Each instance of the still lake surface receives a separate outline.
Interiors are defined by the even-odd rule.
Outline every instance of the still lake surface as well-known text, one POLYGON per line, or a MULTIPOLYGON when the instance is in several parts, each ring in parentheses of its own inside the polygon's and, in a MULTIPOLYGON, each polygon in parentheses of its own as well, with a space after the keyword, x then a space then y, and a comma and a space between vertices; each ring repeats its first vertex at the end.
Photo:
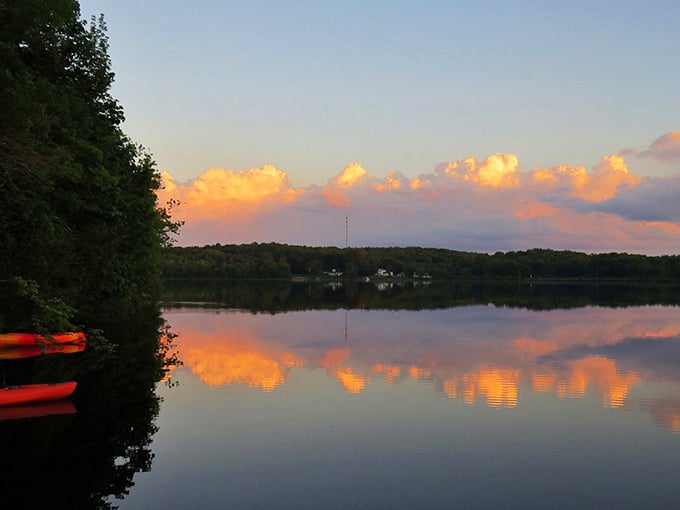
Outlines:
MULTIPOLYGON (((18 496, 32 504, 6 508, 210 509, 214 508, 343 509, 469 508, 568 509, 668 509, 680 500, 680 309, 673 303, 640 304, 641 290, 628 291, 632 305, 619 302, 623 290, 597 291, 599 298, 572 288, 523 291, 512 289, 498 299, 479 292, 446 293, 430 290, 393 291, 387 300, 377 287, 344 293, 331 286, 270 291, 218 288, 190 299, 180 292, 163 306, 163 315, 175 336, 171 347, 181 361, 156 384, 125 364, 107 375, 77 375, 72 361, 82 354, 45 357, 33 371, 43 375, 72 370, 80 386, 73 398, 77 413, 0 421, 0 453, 11 469, 0 483, 7 502, 18 496)), ((135 350, 128 360, 144 358, 135 350)))
POLYGON ((167 306, 163 314, 178 336, 174 342, 183 365, 175 368, 157 388, 162 400, 152 447, 155 457, 151 471, 136 475, 134 486, 119 508, 364 508, 368 509, 429 508, 668 508, 677 504, 680 489, 680 314, 675 306, 585 307, 544 311, 484 305, 416 310, 352 309, 311 310, 264 313, 192 305, 167 306))

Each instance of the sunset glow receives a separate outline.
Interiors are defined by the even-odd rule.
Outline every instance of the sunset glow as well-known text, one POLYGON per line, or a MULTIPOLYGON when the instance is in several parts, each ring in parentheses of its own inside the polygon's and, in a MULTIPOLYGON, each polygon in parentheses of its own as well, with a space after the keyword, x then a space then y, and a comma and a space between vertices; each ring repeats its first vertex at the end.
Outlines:
MULTIPOLYGON (((552 381, 552 388, 560 398, 582 398, 589 387, 593 388, 602 399, 605 407, 621 407, 631 386, 640 380, 640 376, 633 372, 623 374, 619 373, 613 360, 596 356, 574 361, 569 364, 568 373, 564 376, 559 376, 552 381)), ((540 391, 546 391, 548 381, 544 378, 540 391)))
POLYGON ((676 4, 565 4, 543 9, 529 3, 500 3, 489 11, 472 2, 374 2, 365 6, 328 2, 311 3, 299 11, 282 2, 219 4, 194 15, 180 7, 166 11, 162 27, 152 5, 86 0, 81 2, 83 18, 107 14, 116 90, 126 111, 125 132, 148 148, 168 184, 159 194, 161 208, 171 198, 181 202, 173 217, 186 222, 177 240, 182 245, 276 242, 320 246, 344 246, 344 217, 349 216, 351 246, 422 246, 486 252, 547 248, 592 252, 622 252, 652 254, 677 254, 680 238, 677 196, 680 191, 680 131, 676 88, 680 78, 670 50, 679 46, 676 4), (588 229, 597 213, 597 226, 588 229))
POLYGON ((302 366, 302 362, 289 352, 276 349, 270 349, 268 345, 246 335, 233 336, 219 335, 213 337, 195 333, 189 338, 183 338, 177 342, 182 354, 182 360, 200 380, 209 386, 216 387, 231 384, 242 384, 268 392, 285 382, 292 367, 302 366))
MULTIPOLYGON (((479 405, 501 409, 515 409, 529 393, 547 394, 559 399, 594 399, 606 408, 641 409, 653 415, 655 420, 680 433, 680 407, 667 399, 641 399, 634 391, 657 378, 680 383, 680 372, 655 373, 653 364, 634 369, 615 354, 628 352, 623 346, 632 339, 650 349, 672 348, 679 341, 680 319, 672 309, 661 307, 617 309, 584 308, 572 310, 557 310, 546 313, 483 307, 464 307, 447 311, 432 312, 437 319, 433 324, 450 315, 449 321, 428 332, 427 341, 415 342, 414 324, 407 318, 393 324, 398 316, 383 312, 380 333, 363 328, 364 321, 345 323, 345 317, 335 312, 302 312, 313 321, 303 329, 295 328, 298 314, 253 315, 245 313, 217 315, 213 326, 207 329, 190 314, 168 315, 179 336, 173 342, 185 368, 205 384, 215 388, 227 385, 245 386, 255 391, 270 392, 290 381, 298 369, 315 371, 332 381, 340 391, 359 397, 381 383, 391 390, 405 384, 424 385, 444 398, 466 405, 479 405), (504 318, 492 334, 486 324, 488 320, 504 318), (343 344, 337 342, 346 326, 350 335, 343 344), (532 333, 524 327, 531 324, 532 333)), ((180 376, 174 371, 173 380, 180 376)))
POLYGON ((437 164, 433 172, 409 178, 396 171, 388 171, 384 177, 377 177, 357 162, 348 164, 322 186, 295 187, 286 172, 271 165, 239 171, 211 167, 189 182, 180 183, 167 173, 163 174, 164 187, 159 193, 160 204, 172 200, 181 204, 173 209, 174 218, 185 221, 179 240, 180 244, 271 242, 314 245, 341 245, 343 241, 344 214, 351 218, 351 237, 353 244, 362 246, 419 245, 475 251, 499 251, 540 247, 591 252, 614 251, 654 254, 674 253, 680 243, 680 220, 671 190, 680 191, 680 176, 660 179, 635 175, 626 158, 650 158, 652 154, 670 161, 678 149, 677 132, 671 132, 638 154, 628 151, 604 156, 591 168, 561 164, 548 168, 522 169, 519 157, 511 153, 494 153, 482 159, 471 157, 437 164), (305 229, 288 228, 304 223, 305 229))
POLYGON ((505 407, 510 408, 516 406, 518 401, 518 383, 520 374, 518 370, 513 370, 493 368, 494 369, 481 369, 477 373, 467 374, 463 375, 463 397, 466 404, 473 404, 479 396, 484 398, 486 403, 490 407, 505 407))

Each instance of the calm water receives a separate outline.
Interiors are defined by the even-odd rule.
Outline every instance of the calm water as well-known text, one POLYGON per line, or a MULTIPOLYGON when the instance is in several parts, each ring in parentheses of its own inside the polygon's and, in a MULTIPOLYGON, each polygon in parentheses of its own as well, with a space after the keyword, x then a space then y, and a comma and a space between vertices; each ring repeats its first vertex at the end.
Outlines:
POLYGON ((108 500, 122 509, 217 508, 342 509, 485 508, 566 508, 667 509, 676 505, 680 497, 680 314, 676 306, 592 307, 545 311, 476 305, 434 310, 404 311, 344 309, 259 313, 220 308, 172 307, 163 312, 176 334, 175 345, 184 365, 176 367, 156 389, 161 401, 150 448, 154 458, 148 471, 136 474, 127 497, 108 500))

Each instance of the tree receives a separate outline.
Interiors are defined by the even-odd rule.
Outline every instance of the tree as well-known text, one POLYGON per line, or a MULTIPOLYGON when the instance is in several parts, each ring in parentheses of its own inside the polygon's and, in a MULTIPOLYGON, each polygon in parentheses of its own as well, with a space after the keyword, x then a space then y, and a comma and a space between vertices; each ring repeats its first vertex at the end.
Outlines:
POLYGON ((155 191, 160 187, 160 179, 151 156, 127 137, 120 128, 124 118, 122 107, 109 93, 113 81, 104 19, 81 21, 78 2, 74 0, 0 0, 0 192, 0 280, 26 279, 36 282, 45 295, 58 297, 79 310, 81 316, 93 315, 110 301, 125 302, 131 305, 155 293, 158 287, 159 263, 162 248, 169 243, 169 234, 179 227, 170 220, 168 211, 157 204, 155 191))

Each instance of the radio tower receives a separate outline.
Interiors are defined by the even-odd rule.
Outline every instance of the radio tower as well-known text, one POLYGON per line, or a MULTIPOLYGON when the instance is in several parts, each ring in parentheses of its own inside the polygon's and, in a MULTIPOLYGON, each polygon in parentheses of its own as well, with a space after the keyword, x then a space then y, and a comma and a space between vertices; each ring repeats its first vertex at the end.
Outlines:
POLYGON ((348 247, 348 218, 347 214, 345 220, 346 226, 346 247, 348 247))

